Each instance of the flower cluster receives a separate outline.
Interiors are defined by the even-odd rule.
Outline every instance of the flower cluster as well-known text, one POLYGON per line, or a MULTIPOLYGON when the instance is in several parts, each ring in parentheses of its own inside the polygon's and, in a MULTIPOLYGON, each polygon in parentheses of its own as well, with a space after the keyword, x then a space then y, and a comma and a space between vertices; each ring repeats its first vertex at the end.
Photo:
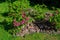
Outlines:
POLYGON ((28 18, 24 12, 23 11, 22 16, 23 20, 19 22, 17 22, 15 18, 13 21, 13 26, 19 26, 24 24, 29 20, 29 16, 28 18))
POLYGON ((15 18, 13 21, 13 26, 20 26, 21 25, 19 21, 18 23, 15 18))

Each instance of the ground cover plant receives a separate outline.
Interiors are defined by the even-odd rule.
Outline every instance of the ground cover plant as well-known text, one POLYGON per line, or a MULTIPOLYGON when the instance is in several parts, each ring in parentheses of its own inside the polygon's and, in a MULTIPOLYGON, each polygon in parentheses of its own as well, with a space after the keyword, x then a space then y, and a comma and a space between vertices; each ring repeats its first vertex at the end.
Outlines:
MULTIPOLYGON (((4 1, 0 0, 0 40, 60 40, 60 9, 58 4, 59 2, 55 0, 51 1, 50 2, 52 2, 53 2, 53 4, 51 3, 51 6, 50 4, 49 6, 50 3, 47 3, 49 2, 50 1, 49 0, 46 1, 48 2, 45 1, 44 0, 42 1, 40 0, 40 3, 39 0, 37 1, 38 0, 33 1, 35 0, 31 1, 33 0, 2 0, 4 1), (20 31, 23 30, 23 31, 27 29, 25 28, 28 26, 29 27, 34 26, 31 28, 36 28, 37 28, 36 30, 35 29, 34 30, 34 31, 32 31, 33 32, 35 33, 30 34, 26 34, 25 36, 21 37, 22 33, 20 36, 20 34, 18 36, 18 33, 22 32, 20 31), (38 31, 37 33, 36 31, 37 29, 40 29, 39 33, 38 31), (55 3, 56 1, 56 6, 54 3, 55 3), (48 32, 44 32, 44 30, 46 31, 48 32), (47 31, 48 29, 49 31, 50 32, 47 31), (54 31, 54 32, 51 31, 55 30, 54 31), (48 33, 51 32, 53 33, 48 33)), ((27 28, 29 31, 27 32, 31 33, 30 29, 27 28)), ((24 31, 23 33, 24 35, 24 31)))

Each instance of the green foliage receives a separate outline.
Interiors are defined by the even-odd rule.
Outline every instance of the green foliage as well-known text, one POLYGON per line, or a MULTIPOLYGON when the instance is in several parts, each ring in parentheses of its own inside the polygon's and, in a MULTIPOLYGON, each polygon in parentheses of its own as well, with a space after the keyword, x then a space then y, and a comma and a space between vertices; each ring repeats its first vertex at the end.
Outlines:
POLYGON ((6 2, 2 3, 0 3, 0 14, 3 13, 5 13, 9 11, 8 8, 9 10, 8 5, 8 3, 6 2))
POLYGON ((9 33, 4 30, 5 29, 0 28, 0 40, 11 40, 12 38, 12 37, 9 33))
MULTIPOLYGON (((50 17, 50 20, 48 21, 52 22, 56 22, 56 25, 57 29, 60 29, 60 14, 58 14, 54 13, 55 10, 49 10, 46 5, 42 4, 44 5, 39 5, 39 4, 32 7, 31 5, 30 7, 30 1, 28 0, 7 0, 7 1, 0 3, 0 28, 1 26, 0 31, 0 40, 51 40, 51 38, 52 36, 55 37, 55 35, 51 35, 53 36, 49 35, 48 36, 47 38, 47 34, 36 33, 31 35, 26 35, 26 37, 25 38, 19 37, 12 38, 12 36, 8 33, 15 34, 17 31, 18 33, 20 29, 23 25, 24 26, 26 25, 24 24, 21 26, 18 26, 18 28, 15 28, 12 23, 15 17, 16 19, 17 22, 21 22, 24 18, 22 18, 22 12, 24 11, 27 17, 30 17, 30 21, 29 19, 28 22, 31 22, 35 19, 39 20, 44 19, 44 17, 45 13, 49 11, 50 12, 55 15, 54 17, 50 17), (31 17, 31 15, 33 16, 35 17, 31 17), (31 9, 31 10, 30 11, 30 9, 31 9)), ((57 40, 59 40, 59 35, 56 35, 56 39, 57 40)), ((59 12, 60 13, 60 9, 58 7, 57 9, 59 12)))
POLYGON ((44 5, 36 5, 32 8, 35 10, 35 17, 34 18, 39 20, 44 19, 44 17, 45 13, 49 11, 46 5, 42 4, 44 5))

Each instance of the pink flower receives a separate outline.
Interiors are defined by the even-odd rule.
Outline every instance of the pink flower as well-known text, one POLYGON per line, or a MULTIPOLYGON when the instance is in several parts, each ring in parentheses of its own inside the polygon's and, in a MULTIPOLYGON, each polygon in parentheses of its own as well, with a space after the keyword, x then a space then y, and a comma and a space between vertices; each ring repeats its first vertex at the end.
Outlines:
POLYGON ((24 24, 25 22, 25 20, 23 20, 22 19, 21 24, 24 24))
POLYGON ((27 18, 26 16, 26 20, 29 20, 28 16, 27 18))
POLYGON ((14 26, 20 26, 20 23, 18 22, 13 23, 14 26))
POLYGON ((20 22, 16 22, 16 19, 14 19, 13 22, 13 26, 20 26, 20 22))
POLYGON ((22 18, 25 18, 25 15, 22 14, 22 18))

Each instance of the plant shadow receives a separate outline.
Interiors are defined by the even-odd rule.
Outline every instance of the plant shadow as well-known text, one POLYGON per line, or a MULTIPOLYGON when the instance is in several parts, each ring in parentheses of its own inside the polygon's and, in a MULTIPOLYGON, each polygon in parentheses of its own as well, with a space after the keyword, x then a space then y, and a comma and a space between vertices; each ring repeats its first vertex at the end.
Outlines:
POLYGON ((12 3, 17 0, 0 0, 0 3, 6 2, 7 1, 12 3))
POLYGON ((33 6, 37 5, 38 3, 40 5, 45 4, 46 5, 48 9, 52 10, 52 7, 59 8, 60 8, 60 4, 59 6, 60 2, 60 0, 28 0, 30 1, 30 5, 33 6))
POLYGON ((8 23, 5 19, 3 22, 0 22, 0 25, 3 25, 3 28, 7 31, 11 29, 13 29, 12 23, 8 23))

